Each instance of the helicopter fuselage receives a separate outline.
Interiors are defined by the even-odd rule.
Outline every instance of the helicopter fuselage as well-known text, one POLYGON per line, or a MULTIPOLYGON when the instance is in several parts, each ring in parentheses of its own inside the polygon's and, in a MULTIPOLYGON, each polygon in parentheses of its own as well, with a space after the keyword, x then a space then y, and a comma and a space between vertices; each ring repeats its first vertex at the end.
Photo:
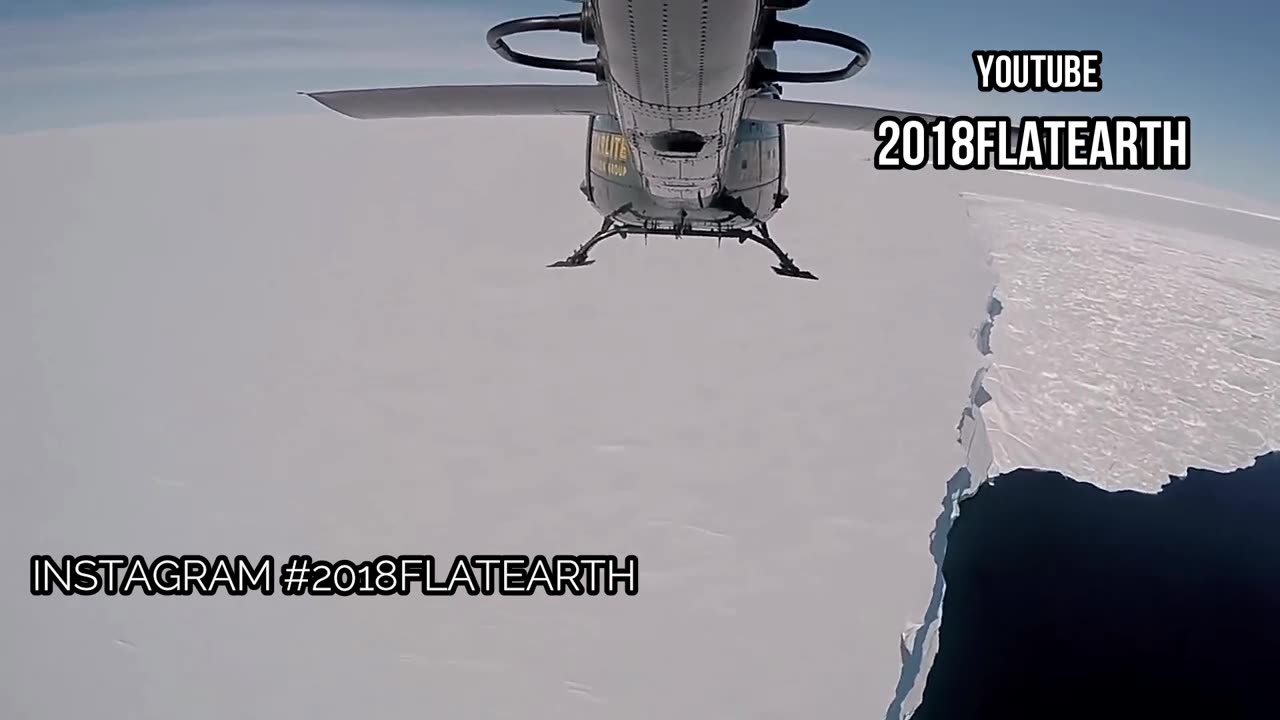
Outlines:
POLYGON ((312 92, 306 94, 334 110, 361 119, 462 116, 588 116, 583 194, 604 217, 600 230, 556 267, 580 267, 595 262, 587 256, 602 240, 631 233, 733 239, 763 246, 779 260, 773 270, 782 276, 816 279, 813 273, 800 269, 772 238, 766 223, 787 200, 785 125, 808 125, 866 131, 886 117, 911 118, 920 114, 868 107, 782 100, 782 84, 836 82, 850 78, 867 65, 871 53, 865 43, 844 33, 781 21, 777 14, 805 6, 810 0, 575 0, 581 9, 575 13, 514 19, 490 27, 485 40, 501 58, 525 67, 590 73, 595 84, 447 85, 312 92), (824 71, 785 71, 777 69, 776 43, 813 42, 845 49, 854 55, 844 66, 824 71), (595 56, 575 60, 532 55, 512 49, 506 37, 534 31, 570 32, 596 48, 595 56))
POLYGON ((763 90, 751 87, 751 70, 758 62, 763 0, 700 0, 696 2, 637 2, 633 0, 589 0, 588 13, 615 114, 590 118, 587 169, 582 191, 599 212, 633 224, 683 224, 706 227, 740 227, 767 220, 785 200, 783 130, 778 124, 742 120, 745 99, 763 90))

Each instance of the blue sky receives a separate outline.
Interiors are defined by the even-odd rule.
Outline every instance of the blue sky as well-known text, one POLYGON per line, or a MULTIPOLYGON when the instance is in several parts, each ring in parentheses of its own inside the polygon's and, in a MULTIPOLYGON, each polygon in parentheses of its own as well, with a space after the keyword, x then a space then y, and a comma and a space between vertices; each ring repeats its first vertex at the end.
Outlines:
MULTIPOLYGON (((1213 3, 1178 0, 1022 0, 920 0, 895 3, 813 0, 810 7, 787 14, 790 20, 840 29, 865 39, 873 49, 872 65, 855 79, 833 86, 794 88, 787 96, 842 100, 942 112, 1113 114, 1180 114, 1192 117, 1192 179, 1273 203, 1280 202, 1280 145, 1272 135, 1280 109, 1280 39, 1280 3, 1234 0, 1213 3), (986 95, 977 91, 970 55, 974 49, 1095 49, 1103 51, 1103 93, 986 95)), ((503 64, 483 43, 488 26, 512 16, 569 12, 573 6, 561 0, 411 0, 228 0, 221 2, 123 0, 0 0, 0 133, 89 124, 266 113, 317 112, 294 95, 295 90, 453 82, 582 82, 581 78, 503 64)), ((838 53, 797 46, 781 49, 782 64, 808 70, 840 61, 838 53)), ((574 57, 588 50, 569 36, 521 39, 520 45, 574 57)))

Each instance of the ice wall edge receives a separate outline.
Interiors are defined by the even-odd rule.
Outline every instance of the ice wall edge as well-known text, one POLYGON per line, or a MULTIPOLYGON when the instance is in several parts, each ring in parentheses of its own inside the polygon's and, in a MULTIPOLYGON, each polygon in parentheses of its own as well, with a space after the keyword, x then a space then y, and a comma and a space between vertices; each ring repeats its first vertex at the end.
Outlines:
POLYGON ((989 478, 994 459, 980 408, 992 398, 981 384, 991 366, 991 332, 1003 306, 997 295, 998 283, 987 296, 986 316, 974 332, 975 345, 984 358, 971 383, 969 395, 957 426, 958 442, 964 449, 965 463, 947 480, 939 514, 930 536, 930 552, 935 565, 935 579, 929 602, 921 621, 906 628, 901 637, 902 669, 893 699, 886 713, 886 720, 907 720, 920 704, 930 669, 936 654, 938 634, 942 619, 942 608, 945 586, 943 571, 948 533, 959 512, 960 501, 977 491, 978 487, 989 478))

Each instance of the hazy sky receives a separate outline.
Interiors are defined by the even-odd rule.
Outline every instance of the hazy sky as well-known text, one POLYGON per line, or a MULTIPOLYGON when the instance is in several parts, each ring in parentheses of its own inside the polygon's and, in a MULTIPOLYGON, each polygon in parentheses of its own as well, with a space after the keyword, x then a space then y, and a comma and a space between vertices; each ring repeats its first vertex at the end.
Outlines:
MULTIPOLYGON (((833 86, 795 87, 787 96, 845 100, 940 112, 991 111, 1016 115, 1048 112, 1079 114, 1184 114, 1192 117, 1192 179, 1280 203, 1280 146, 1271 133, 1280 105, 1279 5, 1259 0, 1228 0, 1212 3, 1177 0, 968 0, 922 0, 886 3, 813 0, 810 7, 788 14, 792 20, 836 28, 862 37, 873 49, 872 65, 855 79, 833 86), (1060 94, 995 95, 978 93, 970 56, 973 49, 1101 49, 1104 91, 1098 95, 1060 94)), ((490 25, 513 16, 570 12, 574 6, 561 0, 469 0, 463 3, 434 0, 276 0, 213 2, 138 0, 0 0, 0 132, 137 120, 321 111, 293 93, 298 90, 453 82, 584 82, 585 76, 531 70, 504 63, 487 48, 482 37, 490 25)), ((840 54, 796 45, 782 48, 781 63, 806 70, 840 62, 840 54)), ((574 57, 591 53, 571 35, 519 39, 520 46, 574 57)))

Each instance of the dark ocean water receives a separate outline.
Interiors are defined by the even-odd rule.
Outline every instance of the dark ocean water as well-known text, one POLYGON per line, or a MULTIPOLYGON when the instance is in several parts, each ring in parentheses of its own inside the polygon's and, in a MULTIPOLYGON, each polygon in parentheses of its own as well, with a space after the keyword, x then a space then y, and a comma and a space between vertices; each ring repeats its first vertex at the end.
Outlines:
POLYGON ((938 653, 928 676, 923 701, 911 720, 981 720, 1067 718, 1075 720, 1202 718, 1209 720, 1280 718, 1280 451, 1258 458, 1253 466, 1226 474, 1196 469, 1166 485, 1160 493, 1108 492, 1053 472, 1019 470, 1000 477, 960 504, 961 512, 948 534, 943 570, 946 586, 938 653))

